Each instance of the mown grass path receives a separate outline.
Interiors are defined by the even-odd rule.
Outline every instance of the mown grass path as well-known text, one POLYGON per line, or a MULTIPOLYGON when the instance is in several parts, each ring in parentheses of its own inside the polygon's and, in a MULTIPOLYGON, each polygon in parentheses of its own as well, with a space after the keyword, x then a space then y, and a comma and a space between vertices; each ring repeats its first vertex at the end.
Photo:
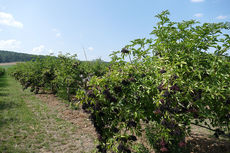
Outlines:
POLYGON ((85 152, 91 152, 95 147, 94 143, 94 139, 90 133, 86 134, 81 132, 82 130, 76 125, 70 122, 58 117, 58 113, 55 109, 55 107, 51 107, 46 103, 43 102, 32 93, 26 90, 22 92, 22 89, 18 82, 17 82, 12 78, 6 75, 0 77, 0 152, 3 153, 46 152, 67 152, 69 153, 74 152, 78 153, 85 152))

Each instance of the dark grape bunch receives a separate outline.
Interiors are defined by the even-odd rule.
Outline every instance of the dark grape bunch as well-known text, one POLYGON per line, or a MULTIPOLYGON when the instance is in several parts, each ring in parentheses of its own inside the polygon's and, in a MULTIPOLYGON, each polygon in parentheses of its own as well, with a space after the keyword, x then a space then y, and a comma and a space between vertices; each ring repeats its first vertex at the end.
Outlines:
POLYGON ((121 143, 122 144, 119 144, 117 148, 119 152, 124 153, 131 153, 131 150, 125 146, 125 145, 121 143))
POLYGON ((130 52, 128 49, 124 48, 120 51, 125 54, 126 54, 130 52))

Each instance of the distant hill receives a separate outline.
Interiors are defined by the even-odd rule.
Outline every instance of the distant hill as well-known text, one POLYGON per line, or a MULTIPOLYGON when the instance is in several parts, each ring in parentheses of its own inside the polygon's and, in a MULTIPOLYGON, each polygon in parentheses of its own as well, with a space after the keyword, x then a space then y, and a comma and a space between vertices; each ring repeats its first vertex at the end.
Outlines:
POLYGON ((13 62, 17 62, 30 61, 32 59, 40 56, 41 57, 40 55, 35 55, 23 53, 14 52, 10 51, 6 51, 0 50, 0 63, 6 63, 13 62))

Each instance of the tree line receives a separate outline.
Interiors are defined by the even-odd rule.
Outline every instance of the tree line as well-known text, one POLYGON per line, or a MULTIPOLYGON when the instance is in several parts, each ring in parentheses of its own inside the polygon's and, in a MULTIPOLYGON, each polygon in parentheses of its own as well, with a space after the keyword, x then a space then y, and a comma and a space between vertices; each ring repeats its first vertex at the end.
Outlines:
POLYGON ((38 56, 43 57, 40 55, 35 55, 23 53, 20 53, 9 51, 0 50, 0 63, 16 62, 29 61, 35 58, 36 57, 40 57, 38 56))

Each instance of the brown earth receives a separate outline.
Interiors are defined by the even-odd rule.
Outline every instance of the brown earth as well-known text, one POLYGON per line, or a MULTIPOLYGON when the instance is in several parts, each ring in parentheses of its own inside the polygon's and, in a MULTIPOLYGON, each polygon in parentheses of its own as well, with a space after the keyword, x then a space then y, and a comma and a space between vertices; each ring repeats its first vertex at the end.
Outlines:
POLYGON ((11 65, 15 65, 19 62, 13 62, 9 63, 0 63, 0 66, 11 65))
POLYGON ((213 134, 215 134, 211 131, 196 126, 192 126, 192 129, 191 136, 187 137, 187 142, 190 146, 191 153, 230 153, 230 139, 221 137, 219 139, 214 137, 213 134))
MULTIPOLYGON (((56 117, 64 120, 70 123, 78 129, 73 132, 67 130, 66 128, 66 135, 70 135, 69 140, 67 137, 65 141, 66 145, 59 144, 59 142, 56 143, 58 144, 52 144, 51 148, 54 148, 55 153, 56 152, 73 152, 80 153, 91 152, 95 150, 96 146, 96 139, 97 135, 93 126, 88 118, 89 118, 88 114, 82 112, 84 111, 80 110, 74 110, 72 109, 66 104, 61 100, 58 99, 55 95, 49 94, 37 94, 36 97, 42 101, 48 106, 48 110, 50 110, 49 114, 54 114, 58 115, 56 117), (55 146, 59 146, 57 147, 55 148, 55 146), (71 147, 73 148, 68 148, 71 147)), ((56 132, 51 130, 49 133, 57 133, 57 136, 59 132, 57 130, 56 132)), ((44 150, 40 150, 40 151, 45 153, 48 151, 44 150)), ((53 119, 51 118, 47 118, 47 120, 51 120, 53 119)), ((47 127, 52 127, 52 125, 47 125, 47 127)), ((53 122, 51 121, 48 123, 53 124, 53 122)), ((32 106, 31 109, 33 109, 32 106)), ((53 115, 48 115, 51 116, 53 115)))
POLYGON ((81 110, 74 110, 68 107, 68 104, 63 103, 60 99, 59 101, 58 99, 55 95, 51 94, 38 94, 35 96, 44 102, 48 104, 48 106, 52 107, 53 108, 58 112, 58 116, 57 117, 61 118, 70 122, 77 125, 81 130, 83 132, 92 134, 92 136, 96 136, 96 133, 94 128, 89 119, 89 115, 85 113, 81 110))

